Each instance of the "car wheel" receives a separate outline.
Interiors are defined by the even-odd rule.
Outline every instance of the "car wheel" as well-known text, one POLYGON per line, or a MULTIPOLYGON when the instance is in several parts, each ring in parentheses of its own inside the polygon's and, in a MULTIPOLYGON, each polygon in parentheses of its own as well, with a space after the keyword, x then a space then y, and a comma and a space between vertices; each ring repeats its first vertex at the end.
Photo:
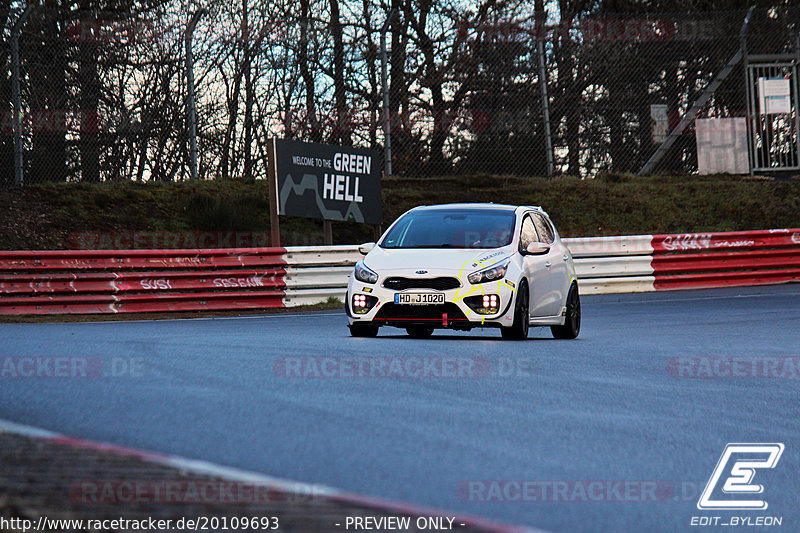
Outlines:
POLYGON ((422 326, 411 326, 405 329, 410 337, 415 338, 428 338, 433 334, 434 328, 430 327, 422 326))
POLYGON ((529 324, 529 301, 527 284, 524 281, 520 283, 515 304, 514 315, 512 326, 508 327, 501 327, 501 334, 504 339, 520 340, 528 338, 529 324))
POLYGON ((565 324, 562 326, 552 326, 551 329, 553 336, 558 339, 574 339, 579 335, 581 322, 581 314, 579 293, 577 284, 573 283, 568 294, 566 305, 566 311, 565 324))
POLYGON ((349 326, 351 337, 375 337, 378 332, 379 326, 372 325, 368 324, 353 324, 349 326))

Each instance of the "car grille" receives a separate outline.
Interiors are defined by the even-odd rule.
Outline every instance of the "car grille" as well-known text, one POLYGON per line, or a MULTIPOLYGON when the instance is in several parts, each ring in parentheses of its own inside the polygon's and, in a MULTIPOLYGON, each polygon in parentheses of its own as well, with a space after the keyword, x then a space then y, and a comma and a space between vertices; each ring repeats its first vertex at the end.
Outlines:
POLYGON ((457 288, 461 286, 458 279, 453 277, 419 278, 392 277, 385 279, 383 287, 394 290, 417 289, 422 289, 445 290, 457 288))
POLYGON ((467 321, 466 317, 456 305, 452 303, 447 303, 439 305, 404 305, 388 303, 380 308, 374 320, 377 321, 394 321, 411 322, 415 321, 426 322, 431 321, 441 323, 443 320, 443 315, 447 314, 447 322, 450 323, 458 321, 467 321))

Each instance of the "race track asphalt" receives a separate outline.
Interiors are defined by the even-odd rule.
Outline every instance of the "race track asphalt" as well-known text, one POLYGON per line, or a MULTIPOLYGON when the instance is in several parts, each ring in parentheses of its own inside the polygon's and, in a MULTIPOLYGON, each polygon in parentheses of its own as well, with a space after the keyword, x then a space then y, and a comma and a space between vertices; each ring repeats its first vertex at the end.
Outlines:
POLYGON ((548 328, 533 328, 528 342, 501 341, 498 330, 488 329, 464 333, 437 331, 432 339, 412 340, 400 330, 386 328, 374 339, 350 339, 343 312, 295 313, 235 318, 83 323, 0 324, 0 418, 78 437, 205 460, 295 480, 320 483, 356 493, 468 513, 557 532, 800 531, 800 285, 583 297, 583 329, 577 341, 553 341, 548 328), (755 483, 763 484, 767 511, 699 511, 696 503, 727 443, 785 443, 785 452, 774 469, 757 469, 755 483), (690 527, 691 518, 720 516, 722 522, 733 516, 782 516, 782 527, 690 527), (14 377, 30 370, 31 357, 38 362, 38 374, 63 373, 63 377, 14 377))

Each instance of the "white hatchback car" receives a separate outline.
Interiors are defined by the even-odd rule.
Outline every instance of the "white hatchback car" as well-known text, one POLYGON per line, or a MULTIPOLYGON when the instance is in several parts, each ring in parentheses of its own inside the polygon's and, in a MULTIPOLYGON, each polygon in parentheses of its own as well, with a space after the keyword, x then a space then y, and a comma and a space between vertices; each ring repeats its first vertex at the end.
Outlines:
POLYGON ((349 280, 345 306, 351 334, 358 337, 375 336, 382 325, 405 328, 411 337, 429 337, 436 328, 468 330, 474 327, 499 327, 504 339, 525 339, 530 326, 550 326, 555 338, 572 339, 579 335, 581 317, 579 293, 572 257, 545 212, 540 207, 487 204, 448 204, 413 208, 403 214, 384 233, 378 243, 366 243, 359 248, 365 257, 358 261, 349 280))

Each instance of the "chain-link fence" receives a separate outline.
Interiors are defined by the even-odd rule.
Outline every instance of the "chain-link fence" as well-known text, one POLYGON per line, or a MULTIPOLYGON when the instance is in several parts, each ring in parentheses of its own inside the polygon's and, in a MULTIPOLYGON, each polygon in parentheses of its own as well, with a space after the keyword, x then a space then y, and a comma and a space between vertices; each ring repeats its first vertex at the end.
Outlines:
MULTIPOLYGON (((699 109, 701 116, 728 117, 748 114, 743 59, 728 65, 743 45, 752 53, 797 53, 798 8, 755 9, 743 34, 747 10, 682 13, 616 13, 572 10, 570 2, 547 2, 537 10, 529 2, 481 3, 468 7, 453 0, 341 2, 337 0, 244 0, 236 4, 219 2, 205 6, 190 43, 186 41, 190 18, 201 6, 171 3, 122 12, 72 11, 39 8, 0 11, 2 29, 0 91, 3 106, 0 128, 0 181, 6 185, 40 182, 138 180, 176 181, 190 178, 192 166, 187 71, 194 75, 198 178, 253 180, 267 176, 266 139, 280 137, 384 149, 385 135, 383 92, 387 92, 393 175, 423 176, 486 173, 526 176, 556 174, 591 176, 603 171, 638 173, 716 77, 719 84, 699 109), (387 65, 385 80, 380 66, 384 52, 387 65), (186 60, 187 43, 192 53, 193 66, 186 60)), ((652 169, 675 173, 697 170, 694 130, 691 122, 652 169)))

